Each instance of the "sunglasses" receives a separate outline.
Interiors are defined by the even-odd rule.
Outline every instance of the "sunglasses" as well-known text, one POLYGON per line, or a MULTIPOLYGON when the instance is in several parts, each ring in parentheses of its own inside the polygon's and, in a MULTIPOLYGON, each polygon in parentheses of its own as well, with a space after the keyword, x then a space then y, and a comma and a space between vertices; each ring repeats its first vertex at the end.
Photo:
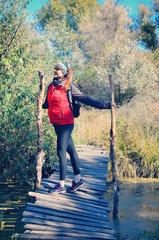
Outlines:
POLYGON ((55 66, 54 71, 60 71, 62 69, 60 69, 56 67, 55 66))

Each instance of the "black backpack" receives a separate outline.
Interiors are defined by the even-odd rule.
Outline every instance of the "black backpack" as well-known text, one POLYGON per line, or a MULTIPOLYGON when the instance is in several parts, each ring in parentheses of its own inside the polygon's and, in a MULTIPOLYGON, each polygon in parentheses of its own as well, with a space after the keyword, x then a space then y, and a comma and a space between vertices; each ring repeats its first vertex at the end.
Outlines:
POLYGON ((70 104, 70 108, 73 113, 74 118, 76 118, 80 116, 80 109, 81 105, 78 100, 73 100, 72 97, 72 86, 71 84, 70 89, 67 90, 67 94, 68 100, 70 104))

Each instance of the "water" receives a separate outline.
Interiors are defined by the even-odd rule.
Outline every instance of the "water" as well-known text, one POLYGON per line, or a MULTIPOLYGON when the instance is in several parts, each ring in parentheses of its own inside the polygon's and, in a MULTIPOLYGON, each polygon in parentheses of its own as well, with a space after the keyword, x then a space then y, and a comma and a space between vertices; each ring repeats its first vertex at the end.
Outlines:
MULTIPOLYGON (((139 234, 143 233, 143 231, 153 231, 156 229, 153 225, 149 220, 158 225, 159 225, 159 180, 143 179, 132 180, 130 179, 121 179, 120 182, 121 182, 119 196, 119 219, 113 220, 112 213, 110 214, 110 218, 118 240, 127 240, 132 239, 139 234)), ((107 187, 108 191, 105 197, 110 203, 109 205, 112 210, 113 208, 113 194, 112 187, 109 183, 107 187)))
POLYGON ((21 223, 22 213, 24 210, 27 201, 29 200, 28 195, 28 188, 22 187, 11 181, 7 181, 9 182, 0 183, 0 215, 1 219, 0 223, 0 239, 7 240, 9 240, 12 235, 17 232, 21 233, 23 229, 23 224, 21 223))

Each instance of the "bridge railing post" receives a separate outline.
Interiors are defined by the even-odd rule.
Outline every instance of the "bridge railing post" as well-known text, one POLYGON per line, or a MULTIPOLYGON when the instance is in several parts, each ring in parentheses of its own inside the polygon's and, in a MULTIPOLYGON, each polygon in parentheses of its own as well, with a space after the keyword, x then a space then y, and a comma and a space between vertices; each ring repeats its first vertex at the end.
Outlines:
POLYGON ((112 166, 113 181, 114 199, 114 203, 113 216, 114 218, 118 218, 119 216, 119 174, 117 162, 116 149, 116 141, 115 116, 115 109, 113 105, 114 103, 114 86, 113 79, 111 75, 109 75, 109 81, 111 93, 111 122, 110 139, 110 158, 112 166))
POLYGON ((39 97, 37 103, 37 115, 36 113, 37 127, 38 132, 37 139, 37 151, 36 168, 36 173, 35 184, 34 188, 37 189, 40 187, 41 180, 42 176, 42 167, 45 161, 45 154, 43 150, 43 134, 42 117, 42 105, 44 96, 45 86, 45 73, 39 71, 40 84, 40 88, 39 97))

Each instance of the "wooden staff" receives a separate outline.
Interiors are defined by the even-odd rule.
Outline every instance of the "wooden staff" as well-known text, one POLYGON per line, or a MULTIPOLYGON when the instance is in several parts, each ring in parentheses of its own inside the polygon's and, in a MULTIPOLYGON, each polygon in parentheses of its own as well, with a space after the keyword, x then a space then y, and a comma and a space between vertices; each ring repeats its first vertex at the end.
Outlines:
POLYGON ((119 174, 117 162, 116 149, 116 143, 115 138, 116 140, 115 125, 115 109, 113 105, 114 103, 114 87, 113 80, 111 75, 109 75, 109 81, 111 93, 111 122, 110 139, 110 158, 112 165, 113 180, 114 198, 114 203, 113 216, 114 218, 118 218, 119 216, 119 174))
POLYGON ((42 175, 42 167, 45 161, 45 154, 43 150, 43 134, 42 117, 42 105, 44 96, 45 86, 45 73, 39 71, 40 85, 40 90, 39 97, 37 103, 37 112, 36 116, 37 122, 38 133, 37 140, 37 152, 36 169, 36 176, 35 185, 35 189, 38 189, 40 186, 42 175))

